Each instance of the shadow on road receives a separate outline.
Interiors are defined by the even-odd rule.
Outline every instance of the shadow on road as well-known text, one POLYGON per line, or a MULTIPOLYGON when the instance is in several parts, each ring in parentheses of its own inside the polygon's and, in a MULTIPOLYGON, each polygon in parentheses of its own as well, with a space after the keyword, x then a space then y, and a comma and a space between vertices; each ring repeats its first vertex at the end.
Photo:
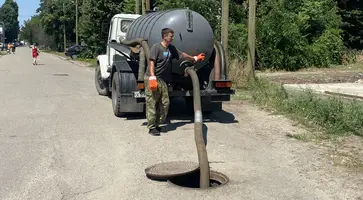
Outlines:
MULTIPOLYGON (((188 124, 194 123, 194 112, 187 109, 186 104, 185 106, 184 100, 178 99, 173 99, 170 104, 168 116, 165 123, 161 125, 168 131, 176 130, 178 128, 188 124), (172 123, 174 120, 177 122, 172 123)), ((203 113, 203 123, 204 121, 203 128, 205 133, 207 132, 208 128, 205 123, 214 123, 212 122, 226 124, 234 123, 238 123, 233 114, 223 110, 209 113, 203 113)), ((130 116, 126 116, 126 120, 146 119, 141 125, 146 127, 147 123, 145 113, 143 114, 134 115, 130 116)))

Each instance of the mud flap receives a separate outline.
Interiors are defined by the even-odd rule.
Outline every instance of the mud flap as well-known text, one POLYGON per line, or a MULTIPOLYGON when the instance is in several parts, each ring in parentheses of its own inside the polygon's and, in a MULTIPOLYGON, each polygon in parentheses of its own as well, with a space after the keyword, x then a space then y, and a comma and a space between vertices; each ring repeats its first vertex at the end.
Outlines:
POLYGON ((113 90, 111 91, 116 93, 112 95, 113 106, 115 115, 118 116, 123 116, 127 113, 140 113, 144 112, 144 104, 140 103, 137 103, 136 99, 133 96, 133 91, 137 90, 137 81, 135 76, 134 73, 122 72, 115 72, 114 74, 113 83, 114 85, 112 86, 113 90))

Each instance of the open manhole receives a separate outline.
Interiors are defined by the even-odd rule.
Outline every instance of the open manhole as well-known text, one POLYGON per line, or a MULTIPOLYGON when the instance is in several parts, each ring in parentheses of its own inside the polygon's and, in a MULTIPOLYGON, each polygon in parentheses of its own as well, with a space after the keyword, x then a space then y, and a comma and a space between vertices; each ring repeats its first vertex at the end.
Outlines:
MULTIPOLYGON (((150 179, 158 181, 167 181, 173 185, 180 187, 191 188, 200 188, 200 169, 198 163, 191 162, 185 161, 181 161, 179 162, 172 162, 160 163, 149 167, 145 169, 146 176, 150 179)), ((227 176, 219 172, 210 170, 210 188, 214 188, 222 186, 230 182, 227 176)))
MULTIPOLYGON (((201 189, 200 186, 200 172, 198 169, 197 171, 183 175, 174 177, 169 179, 168 182, 178 187, 192 188, 197 189, 201 189)), ((226 185, 229 181, 228 177, 225 175, 219 172, 210 170, 210 185, 208 189, 220 187, 226 185)))

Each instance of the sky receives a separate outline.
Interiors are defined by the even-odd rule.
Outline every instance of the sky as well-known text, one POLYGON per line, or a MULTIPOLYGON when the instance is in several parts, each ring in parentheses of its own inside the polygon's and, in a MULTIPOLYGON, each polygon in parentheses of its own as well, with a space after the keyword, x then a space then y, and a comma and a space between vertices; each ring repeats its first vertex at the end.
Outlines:
MULTIPOLYGON (((16 0, 17 3, 19 7, 19 14, 18 21, 19 19, 19 24, 21 27, 24 23, 24 19, 25 20, 29 19, 32 15, 36 14, 36 9, 39 8, 40 0, 16 0)), ((2 6, 4 4, 5 0, 0 0, 0 6, 2 6)))

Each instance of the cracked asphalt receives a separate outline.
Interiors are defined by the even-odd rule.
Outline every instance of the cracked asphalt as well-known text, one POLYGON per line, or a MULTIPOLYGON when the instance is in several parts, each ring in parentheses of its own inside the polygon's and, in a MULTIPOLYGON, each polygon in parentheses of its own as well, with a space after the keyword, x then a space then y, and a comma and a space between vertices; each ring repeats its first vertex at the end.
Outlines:
POLYGON ((227 175, 230 180, 227 185, 207 190, 201 190, 178 187, 167 182, 158 182, 147 179, 144 172, 145 168, 156 163, 172 161, 197 161, 192 120, 193 116, 183 113, 183 107, 175 101, 171 106, 169 130, 160 137, 153 137, 147 134, 146 121, 143 117, 129 118, 118 118, 113 115, 110 98, 98 96, 94 84, 94 69, 80 67, 53 55, 40 53, 39 65, 33 67, 30 49, 26 47, 19 47, 15 55, 6 55, 0 58, 0 187, 0 200, 7 200, 73 200, 94 199, 99 200, 139 199, 304 199, 334 200, 353 199, 363 199, 363 175, 361 171, 333 165, 328 155, 326 148, 292 139, 285 135, 307 131, 281 116, 269 114, 245 102, 232 101, 224 105, 224 111, 204 117, 208 141, 207 148, 211 169, 227 175))

